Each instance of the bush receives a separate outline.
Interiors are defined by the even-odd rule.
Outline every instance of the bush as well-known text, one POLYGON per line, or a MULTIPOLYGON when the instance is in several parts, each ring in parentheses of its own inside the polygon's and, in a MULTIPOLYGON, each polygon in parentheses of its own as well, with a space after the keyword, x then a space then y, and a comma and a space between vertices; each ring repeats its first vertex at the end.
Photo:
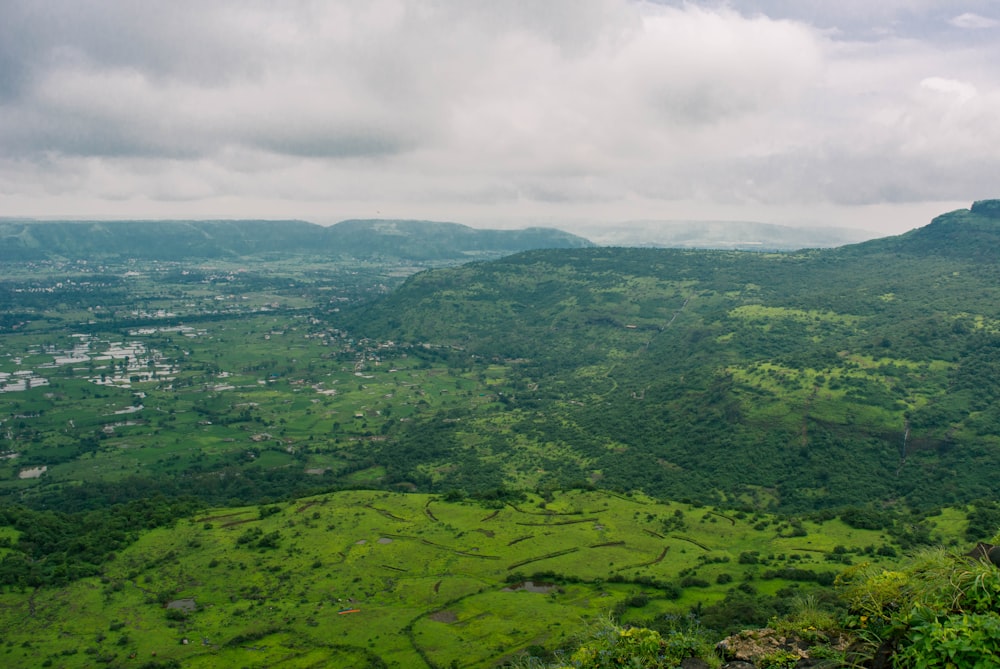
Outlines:
POLYGON ((588 641, 572 654, 568 666, 584 669, 601 669, 613 667, 642 667, 652 669, 665 669, 677 667, 685 659, 695 657, 702 659, 714 666, 718 666, 719 661, 713 650, 713 645, 699 628, 673 629, 665 637, 653 629, 634 627, 622 627, 607 618, 596 623, 588 641))
POLYGON ((939 549, 922 552, 895 572, 864 566, 845 572, 840 578, 856 627, 869 641, 873 647, 889 639, 896 639, 898 648, 894 664, 901 669, 929 669, 936 667, 978 668, 996 666, 996 659, 1000 654, 1000 571, 990 563, 953 555, 939 549))
POLYGON ((886 528, 890 526, 891 522, 884 514, 869 508, 850 508, 841 513, 841 520, 849 526, 855 529, 861 529, 878 530, 886 528))
POLYGON ((933 667, 960 667, 964 669, 984 669, 995 667, 1000 653, 1000 617, 995 613, 952 614, 939 619, 929 608, 913 613, 913 625, 904 638, 902 649, 896 658, 896 666, 902 669, 929 669, 933 667))

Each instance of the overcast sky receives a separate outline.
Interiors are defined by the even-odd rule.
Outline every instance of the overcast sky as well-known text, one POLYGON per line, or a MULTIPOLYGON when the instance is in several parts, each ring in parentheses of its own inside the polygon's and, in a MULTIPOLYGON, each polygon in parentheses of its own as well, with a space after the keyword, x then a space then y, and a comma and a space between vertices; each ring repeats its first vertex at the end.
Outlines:
POLYGON ((892 234, 925 224, 932 216, 1000 193, 1000 3, 995 0, 744 0, 695 2, 610 0, 351 0, 286 1, 0 0, 0 216, 115 218, 299 218, 324 223, 352 217, 451 220, 481 227, 518 227, 541 224, 585 231, 584 224, 643 219, 737 219, 789 224, 862 227, 892 234))

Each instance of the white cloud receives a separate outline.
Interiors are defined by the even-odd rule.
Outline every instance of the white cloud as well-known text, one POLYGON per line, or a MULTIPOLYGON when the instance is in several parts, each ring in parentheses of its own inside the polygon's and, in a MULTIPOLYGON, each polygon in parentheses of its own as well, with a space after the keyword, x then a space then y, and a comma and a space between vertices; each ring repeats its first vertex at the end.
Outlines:
MULTIPOLYGON (((13 0, 0 9, 0 206, 9 214, 40 214, 79 208, 92 215, 173 216, 201 210, 212 216, 292 216, 388 214, 453 219, 574 219, 640 206, 651 209, 621 217, 668 217, 674 202, 702 202, 706 207, 846 204, 987 198, 1000 161, 991 150, 999 138, 1000 47, 903 36, 849 37, 861 15, 891 28, 908 3, 861 3, 856 15, 836 14, 831 3, 779 1, 657 4, 627 0, 510 0, 439 0, 423 3, 388 0, 281 3, 242 1, 144 4, 55 2, 47 13, 36 3, 13 0)), ((906 10, 932 25, 945 4, 924 0, 906 10)), ((951 25, 983 24, 976 0, 951 25)))
POLYGON ((977 93, 976 87, 968 82, 938 77, 928 77, 920 82, 920 87, 926 90, 941 94, 953 99, 959 104, 963 104, 976 97, 977 93))
POLYGON ((954 17, 948 22, 953 26, 964 29, 984 29, 997 27, 1000 23, 1000 21, 982 16, 974 13, 964 13, 954 17))

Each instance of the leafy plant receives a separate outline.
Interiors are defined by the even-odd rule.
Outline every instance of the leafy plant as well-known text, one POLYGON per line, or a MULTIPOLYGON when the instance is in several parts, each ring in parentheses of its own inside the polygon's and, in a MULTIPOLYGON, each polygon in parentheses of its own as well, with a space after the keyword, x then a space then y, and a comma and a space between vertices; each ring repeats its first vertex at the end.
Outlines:
POLYGON ((779 651, 779 652, 759 658, 755 663, 758 669, 793 669, 802 658, 796 653, 787 651, 779 651))
POLYGON ((923 609, 913 616, 915 623, 905 636, 903 647, 896 657, 896 665, 901 669, 924 669, 941 668, 952 669, 984 669, 995 667, 1000 653, 1000 616, 995 613, 966 613, 937 617, 929 610, 923 609))
POLYGON ((889 639, 896 639, 899 649, 895 660, 900 669, 928 669, 942 667, 948 669, 993 667, 1000 652, 1000 572, 990 563, 948 553, 940 548, 921 552, 899 571, 881 570, 866 566, 845 574, 842 583, 848 583, 844 591, 853 615, 848 623, 874 646, 889 639))
POLYGON ((699 631, 691 629, 685 630, 679 629, 664 636, 654 630, 641 627, 622 627, 609 618, 601 618, 593 629, 591 638, 572 654, 566 666, 583 669, 598 669, 624 667, 639 667, 653 669, 670 669, 678 666, 685 658, 698 657, 717 666, 719 662, 706 639, 699 631))

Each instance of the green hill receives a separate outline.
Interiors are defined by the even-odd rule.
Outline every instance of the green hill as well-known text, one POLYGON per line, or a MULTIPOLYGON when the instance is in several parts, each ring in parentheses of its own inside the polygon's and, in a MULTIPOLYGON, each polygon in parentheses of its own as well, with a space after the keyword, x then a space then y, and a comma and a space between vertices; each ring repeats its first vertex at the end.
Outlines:
MULTIPOLYGON (((973 210, 943 215, 926 227, 898 237, 836 249, 783 254, 637 249, 584 249, 533 251, 495 261, 417 274, 382 301, 353 316, 349 326, 360 334, 410 344, 418 354, 459 367, 485 360, 504 366, 514 389, 504 400, 503 420, 467 421, 443 433, 440 424, 420 424, 381 448, 383 457, 397 477, 413 479, 454 459, 509 462, 517 451, 536 454, 555 487, 582 481, 676 497, 764 500, 790 510, 904 498, 920 506, 993 496, 997 487, 988 472, 1000 464, 1000 267, 988 258, 1000 244, 1000 227, 989 203, 977 203, 973 210)), ((475 485, 467 478, 445 474, 436 485, 475 485)), ((523 465, 504 468, 509 485, 524 478, 523 465)))
POLYGON ((520 230, 484 230, 453 223, 405 220, 347 220, 330 227, 327 232, 327 244, 338 252, 361 258, 407 258, 417 260, 435 260, 472 259, 478 257, 494 257, 531 249, 548 248, 572 248, 592 246, 586 239, 554 229, 537 227, 520 230))
POLYGON ((876 249, 881 252, 892 252, 915 256, 938 256, 983 263, 996 262, 1000 256, 996 243, 1000 228, 1000 200, 985 200, 976 202, 967 210, 959 210, 938 216, 929 224, 899 236, 876 240, 855 246, 855 250, 862 253, 870 253, 876 249))

